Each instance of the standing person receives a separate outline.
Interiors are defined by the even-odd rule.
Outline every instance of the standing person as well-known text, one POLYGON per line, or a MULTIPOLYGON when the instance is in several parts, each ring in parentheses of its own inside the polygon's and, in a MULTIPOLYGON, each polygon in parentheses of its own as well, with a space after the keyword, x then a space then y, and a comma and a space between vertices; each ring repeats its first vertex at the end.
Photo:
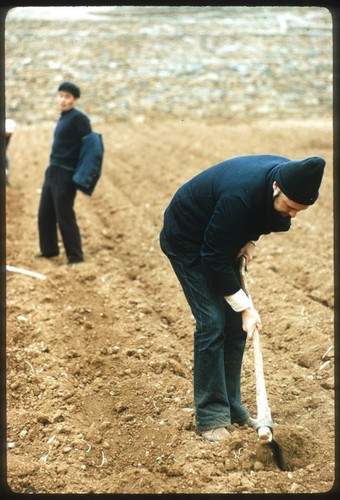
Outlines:
POLYGON ((6 184, 9 185, 10 166, 10 162, 7 154, 7 150, 10 140, 15 129, 16 125, 15 121, 12 119, 6 119, 5 122, 5 127, 6 147, 5 163, 6 177, 6 184))
POLYGON ((78 86, 70 82, 63 82, 58 89, 58 94, 61 113, 54 132, 54 138, 51 151, 49 165, 45 173, 45 178, 42 190, 38 214, 39 241, 41 253, 40 257, 50 258, 59 255, 57 232, 57 225, 60 231, 67 258, 68 264, 80 263, 84 260, 81 237, 74 210, 74 202, 76 194, 76 186, 72 180, 78 161, 82 138, 92 132, 90 121, 88 117, 75 107, 80 96, 80 90, 78 86))
POLYGON ((234 423, 256 427, 257 422, 241 402, 241 368, 246 339, 250 339, 255 328, 262 330, 261 317, 241 288, 238 259, 243 254, 248 263, 253 257, 256 242, 262 234, 289 230, 292 219, 302 210, 306 209, 316 201, 325 165, 324 158, 312 157, 301 160, 291 160, 285 157, 270 155, 254 155, 233 158, 212 166, 194 177, 178 189, 164 213, 164 222, 160 237, 162 251, 167 255, 181 285, 196 322, 194 337, 194 392, 196 431, 209 441, 219 441, 229 436, 228 427, 234 423))

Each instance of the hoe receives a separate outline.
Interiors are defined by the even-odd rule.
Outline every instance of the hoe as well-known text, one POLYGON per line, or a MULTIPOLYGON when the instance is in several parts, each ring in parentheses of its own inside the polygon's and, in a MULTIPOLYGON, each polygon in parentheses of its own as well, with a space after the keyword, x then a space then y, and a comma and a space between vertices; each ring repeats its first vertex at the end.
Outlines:
MULTIPOLYGON (((263 362, 259 332, 256 328, 252 336, 255 369, 256 387, 257 418, 258 424, 256 428, 260 444, 268 444, 272 450, 277 464, 280 469, 285 470, 280 444, 273 438, 273 423, 271 415, 271 411, 268 402, 265 384, 263 368, 263 362)), ((246 274, 247 270, 246 265, 246 258, 243 256, 240 257, 240 272, 241 286, 248 297, 251 298, 247 285, 246 274)))

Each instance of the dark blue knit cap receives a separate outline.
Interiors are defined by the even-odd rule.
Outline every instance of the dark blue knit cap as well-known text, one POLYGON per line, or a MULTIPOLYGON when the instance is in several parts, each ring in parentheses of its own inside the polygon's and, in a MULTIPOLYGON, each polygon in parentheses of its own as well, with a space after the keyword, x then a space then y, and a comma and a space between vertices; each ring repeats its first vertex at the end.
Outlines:
POLYGON ((301 160, 294 160, 281 164, 276 175, 275 179, 280 189, 288 198, 297 203, 304 205, 312 205, 318 197, 325 166, 325 161, 322 157, 311 157, 301 160))
POLYGON ((75 98, 79 98, 80 96, 80 88, 76 85, 70 82, 66 81, 59 85, 58 91, 62 91, 71 93, 75 98))

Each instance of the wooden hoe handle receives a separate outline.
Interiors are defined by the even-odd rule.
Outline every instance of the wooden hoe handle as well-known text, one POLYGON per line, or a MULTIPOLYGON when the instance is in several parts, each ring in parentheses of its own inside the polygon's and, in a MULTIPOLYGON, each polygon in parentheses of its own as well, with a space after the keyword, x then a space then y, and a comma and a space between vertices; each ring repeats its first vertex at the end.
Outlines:
MULTIPOLYGON (((263 368, 263 360, 261 348, 260 336, 258 331, 256 328, 252 336, 254 356, 254 360, 256 383, 257 421, 258 419, 257 431, 259 438, 262 443, 268 443, 272 441, 272 425, 271 412, 269 407, 265 384, 263 368)), ((247 287, 246 272, 246 260, 244 256, 240 256, 240 279, 242 288, 248 297, 251 299, 251 297, 247 287)))

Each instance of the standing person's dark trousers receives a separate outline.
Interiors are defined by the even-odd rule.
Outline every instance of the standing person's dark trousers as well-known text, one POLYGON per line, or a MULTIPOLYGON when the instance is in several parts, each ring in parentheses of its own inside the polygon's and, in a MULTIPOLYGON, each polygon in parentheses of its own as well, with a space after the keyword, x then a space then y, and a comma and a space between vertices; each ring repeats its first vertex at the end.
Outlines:
POLYGON ((50 166, 46 171, 45 178, 40 201, 38 216, 39 237, 41 253, 45 257, 51 257, 59 255, 57 231, 58 225, 61 235, 69 264, 83 261, 83 253, 80 233, 73 207, 76 194, 76 188, 72 180, 74 170, 64 168, 57 166, 50 166))

